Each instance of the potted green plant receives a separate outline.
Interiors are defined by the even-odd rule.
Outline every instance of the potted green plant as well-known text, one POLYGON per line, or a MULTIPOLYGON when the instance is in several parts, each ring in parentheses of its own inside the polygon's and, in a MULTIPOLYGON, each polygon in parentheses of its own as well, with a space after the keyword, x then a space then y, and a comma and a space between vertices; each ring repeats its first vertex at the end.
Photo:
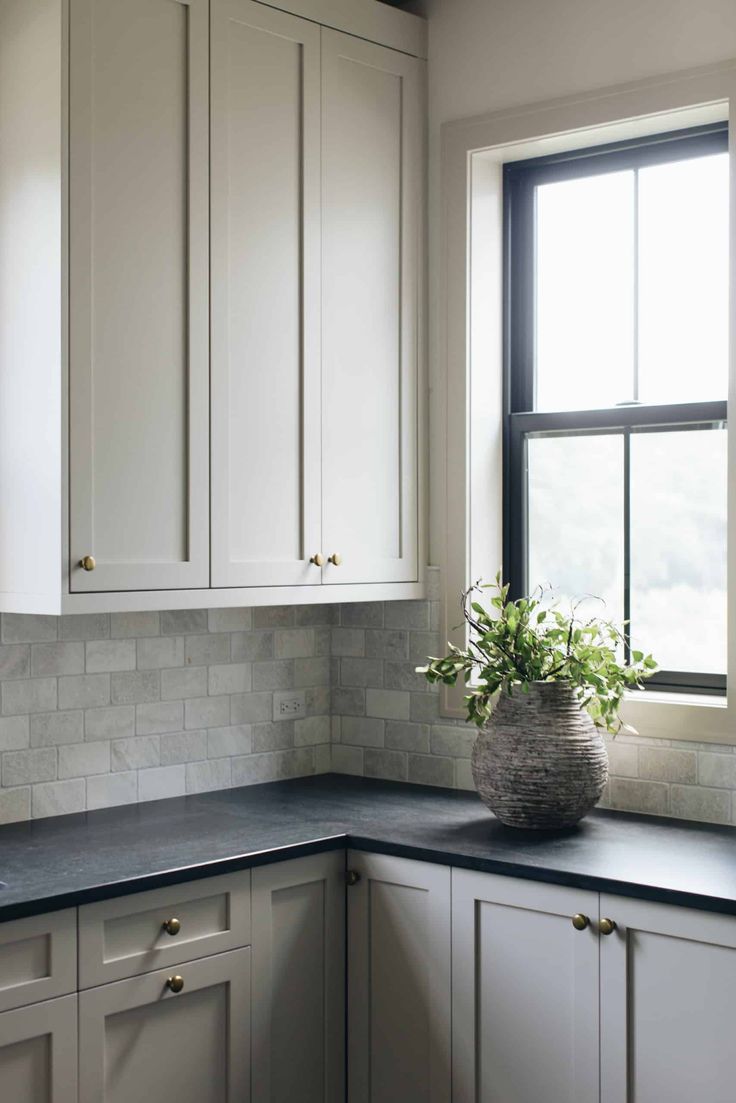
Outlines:
POLYGON ((515 827, 542 829, 566 827, 578 822, 599 800, 607 779, 608 761, 601 730, 614 733, 622 729, 619 710, 625 691, 639 687, 658 667, 652 656, 633 649, 626 663, 624 633, 611 622, 595 617, 580 619, 580 601, 567 613, 547 603, 541 587, 528 597, 509 601, 509 585, 502 585, 499 572, 493 585, 474 584, 462 597, 463 613, 469 629, 466 649, 451 645, 447 656, 431 659, 420 669, 430 682, 454 685, 461 677, 469 688, 465 701, 468 719, 480 728, 472 753, 472 773, 480 797, 502 822, 515 827), (480 599, 486 590, 493 591, 488 610, 480 599))

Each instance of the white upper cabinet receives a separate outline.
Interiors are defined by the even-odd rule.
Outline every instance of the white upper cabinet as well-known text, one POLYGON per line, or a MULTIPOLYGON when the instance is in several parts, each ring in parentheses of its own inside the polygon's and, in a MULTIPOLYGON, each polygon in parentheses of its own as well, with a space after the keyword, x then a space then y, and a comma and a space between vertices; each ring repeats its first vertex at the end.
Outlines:
POLYGON ((72 591, 200 587, 208 585, 208 0, 70 0, 69 221, 70 582, 72 591), (95 558, 94 571, 79 567, 85 555, 95 558))
POLYGON ((339 566, 328 561, 324 579, 329 583, 412 581, 417 578, 418 513, 417 375, 419 244, 422 171, 419 64, 416 59, 334 31, 322 30, 323 107, 322 166, 323 209, 322 264, 323 545, 327 556, 340 556, 339 566))
POLYGON ((212 585, 217 586, 319 585, 320 569, 309 560, 320 552, 320 276, 319 269, 320 177, 320 27, 250 0, 212 0, 212 585))
POLYGON ((421 313, 423 188, 423 20, 373 0, 84 0, 5 0, 0 5, 0 542, 0 611, 58 613, 421 597, 421 313))

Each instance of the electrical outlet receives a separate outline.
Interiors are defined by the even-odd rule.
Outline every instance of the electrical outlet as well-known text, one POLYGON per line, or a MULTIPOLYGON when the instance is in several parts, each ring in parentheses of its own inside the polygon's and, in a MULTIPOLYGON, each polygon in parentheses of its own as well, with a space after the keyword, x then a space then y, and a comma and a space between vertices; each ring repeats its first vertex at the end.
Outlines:
POLYGON ((273 693, 273 717, 274 721, 292 720, 304 717, 306 713, 305 691, 282 691, 273 693))

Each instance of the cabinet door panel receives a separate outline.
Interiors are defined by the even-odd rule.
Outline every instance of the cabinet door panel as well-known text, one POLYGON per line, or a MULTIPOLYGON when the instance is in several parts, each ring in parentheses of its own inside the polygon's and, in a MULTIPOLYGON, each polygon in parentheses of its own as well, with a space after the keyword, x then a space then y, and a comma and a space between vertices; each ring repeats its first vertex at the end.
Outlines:
POLYGON ((344 1103, 345 958, 345 854, 340 851, 257 868, 253 872, 253 1101, 260 1103, 344 1103))
POLYGON ((250 1052, 250 950, 241 949, 86 991, 80 995, 80 1103, 129 1103, 138 1099, 158 1103, 247 1103, 250 1098, 249 1056, 250 1052), (165 983, 174 972, 184 980, 183 991, 174 994, 165 983))
POLYGON ((77 1103, 77 996, 69 996, 0 1014, 0 1099, 9 1103, 77 1103))
POLYGON ((598 937, 595 926, 598 905, 597 894, 456 869, 453 873, 453 1099, 460 1103, 585 1103, 592 1103, 598 1097, 598 937), (570 919, 579 911, 594 921, 583 931, 575 930, 570 919))
POLYGON ((4 922, 0 926, 0 1012, 75 992, 77 985, 77 909, 68 909, 63 911, 4 922))
POLYGON ((420 64, 416 59, 333 31, 323 30, 323 260, 323 541, 326 554, 340 553, 343 563, 324 567, 325 583, 408 581, 417 578, 417 363, 420 182, 422 177, 420 119, 420 64))
POLYGON ((348 890, 348 1034, 349 1102, 357 1103, 448 1103, 450 1096, 450 871, 445 867, 387 856, 350 852, 349 867, 360 874, 360 881, 348 890))
POLYGON ((212 561, 214 586, 320 584, 320 571, 308 559, 320 551, 320 397, 319 276, 320 39, 317 25, 247 0, 213 0, 212 139, 212 425, 212 561))
POLYGON ((208 37, 207 0, 70 0, 70 584, 73 592, 208 586, 208 37), (78 562, 88 554, 97 560, 95 571, 82 571, 78 562))
POLYGON ((699 1099, 711 1103, 733 1103, 736 1078, 736 1054, 733 1025, 733 994, 736 989, 736 919, 687 909, 605 895, 601 897, 601 913, 615 920, 617 927, 612 935, 601 937, 601 1103, 691 1103, 699 1099))

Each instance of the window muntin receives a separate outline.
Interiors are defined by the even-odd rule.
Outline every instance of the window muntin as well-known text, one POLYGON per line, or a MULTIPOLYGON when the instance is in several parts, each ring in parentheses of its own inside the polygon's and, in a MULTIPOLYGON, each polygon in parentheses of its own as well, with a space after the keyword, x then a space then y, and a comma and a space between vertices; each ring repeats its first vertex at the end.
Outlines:
POLYGON ((505 167, 506 295, 505 571, 515 594, 539 583, 551 583, 561 598, 591 593, 604 598, 611 618, 630 620, 631 644, 653 651, 664 668, 654 681, 671 689, 725 690, 726 435, 725 430, 728 365, 728 178, 726 125, 720 125, 505 167))

